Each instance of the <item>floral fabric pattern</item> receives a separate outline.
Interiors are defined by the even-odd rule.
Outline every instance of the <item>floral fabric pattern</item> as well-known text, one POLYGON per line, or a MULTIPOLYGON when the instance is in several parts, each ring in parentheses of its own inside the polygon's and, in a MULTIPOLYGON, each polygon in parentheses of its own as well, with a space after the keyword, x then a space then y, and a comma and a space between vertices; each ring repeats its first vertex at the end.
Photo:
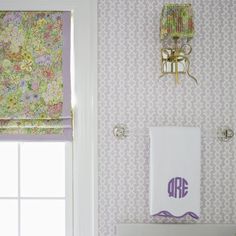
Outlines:
POLYGON ((62 126, 63 94, 62 54, 63 44, 63 12, 28 12, 2 11, 0 14, 0 107, 0 134, 57 134, 63 132, 62 126))
POLYGON ((162 10, 161 20, 160 27, 160 31, 161 39, 163 39, 167 37, 175 38, 191 38, 195 35, 194 34, 193 13, 191 4, 165 4, 162 10))

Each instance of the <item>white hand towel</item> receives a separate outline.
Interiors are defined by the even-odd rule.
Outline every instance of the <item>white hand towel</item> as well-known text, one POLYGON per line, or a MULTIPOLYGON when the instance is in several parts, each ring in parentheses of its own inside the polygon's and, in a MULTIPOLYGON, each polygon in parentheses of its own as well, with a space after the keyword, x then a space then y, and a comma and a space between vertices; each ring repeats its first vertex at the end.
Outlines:
POLYGON ((154 127, 150 129, 150 214, 153 215, 181 218, 188 214, 193 218, 198 219, 200 215, 200 165, 201 147, 200 149, 201 138, 200 129, 193 127, 154 127))

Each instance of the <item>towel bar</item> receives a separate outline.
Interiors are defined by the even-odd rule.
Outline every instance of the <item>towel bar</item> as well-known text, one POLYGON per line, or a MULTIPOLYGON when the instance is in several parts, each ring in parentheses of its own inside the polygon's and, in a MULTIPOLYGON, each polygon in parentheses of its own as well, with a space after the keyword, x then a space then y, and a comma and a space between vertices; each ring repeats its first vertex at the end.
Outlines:
MULTIPOLYGON (((149 136, 148 131, 148 129, 143 130, 140 134, 136 132, 137 130, 135 132, 131 132, 126 124, 116 124, 113 129, 113 134, 116 139, 121 140, 125 139, 126 138, 129 136, 129 133, 132 133, 132 135, 139 136, 149 136)), ((217 137, 219 141, 223 142, 227 142, 232 141, 232 140, 234 137, 234 130, 231 128, 227 126, 222 126, 224 127, 219 128, 215 131, 216 130, 209 130, 206 132, 210 134, 210 137, 217 137)), ((208 134, 207 137, 209 137, 208 134)), ((203 138, 205 137, 204 135, 203 138)))

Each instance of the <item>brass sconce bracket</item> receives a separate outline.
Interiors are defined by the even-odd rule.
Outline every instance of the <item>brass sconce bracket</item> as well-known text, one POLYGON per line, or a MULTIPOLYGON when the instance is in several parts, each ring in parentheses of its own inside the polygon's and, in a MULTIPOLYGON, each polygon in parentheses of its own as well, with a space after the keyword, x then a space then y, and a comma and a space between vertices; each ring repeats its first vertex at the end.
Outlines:
POLYGON ((176 79, 176 84, 179 84, 179 73, 182 74, 187 74, 190 78, 194 80, 197 85, 199 83, 198 82, 196 78, 190 74, 189 69, 190 71, 190 62, 188 57, 190 54, 192 50, 191 46, 189 44, 185 44, 180 48, 176 47, 174 48, 162 48, 161 51, 161 73, 160 78, 167 74, 174 74, 176 79))

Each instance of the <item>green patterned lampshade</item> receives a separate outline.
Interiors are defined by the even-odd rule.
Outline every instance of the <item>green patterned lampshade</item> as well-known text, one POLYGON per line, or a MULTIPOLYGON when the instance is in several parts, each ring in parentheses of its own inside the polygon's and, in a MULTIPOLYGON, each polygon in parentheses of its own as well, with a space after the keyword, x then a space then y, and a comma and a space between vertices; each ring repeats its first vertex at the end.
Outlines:
POLYGON ((160 26, 160 34, 161 40, 165 39, 166 38, 184 38, 191 39, 194 35, 193 13, 191 4, 165 4, 162 10, 160 26))

